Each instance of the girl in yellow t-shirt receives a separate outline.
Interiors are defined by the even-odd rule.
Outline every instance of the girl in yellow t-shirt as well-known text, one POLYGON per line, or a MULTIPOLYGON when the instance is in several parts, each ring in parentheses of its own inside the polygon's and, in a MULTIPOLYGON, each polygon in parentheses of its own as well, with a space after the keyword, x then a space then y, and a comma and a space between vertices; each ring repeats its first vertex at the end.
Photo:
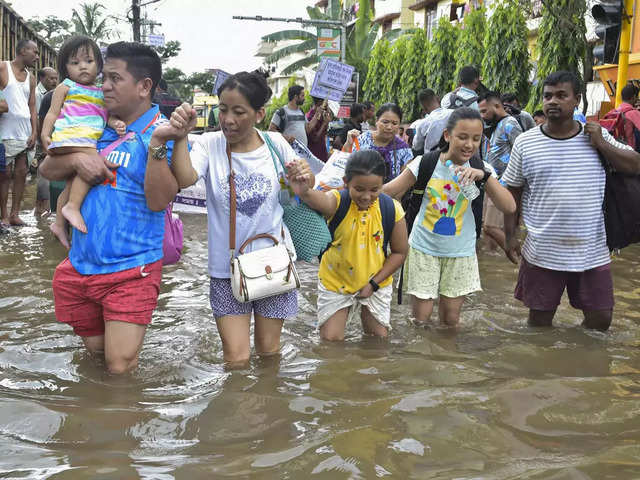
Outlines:
POLYGON ((319 271, 318 296, 318 322, 321 338, 328 340, 343 340, 345 328, 348 319, 360 314, 364 333, 386 338, 390 329, 390 307, 392 295, 392 274, 402 266, 408 250, 407 230, 403 210, 399 203, 382 194, 383 180, 386 174, 386 165, 381 155, 375 150, 353 152, 346 165, 344 179, 347 189, 341 192, 334 190, 323 192, 310 189, 303 178, 290 178, 290 183, 295 192, 305 203, 331 221, 338 211, 341 202, 350 202, 346 214, 333 233, 333 241, 322 257, 319 271), (393 202, 394 223, 389 240, 384 238, 382 201, 393 202), (386 255, 385 246, 390 244, 390 255, 386 255))

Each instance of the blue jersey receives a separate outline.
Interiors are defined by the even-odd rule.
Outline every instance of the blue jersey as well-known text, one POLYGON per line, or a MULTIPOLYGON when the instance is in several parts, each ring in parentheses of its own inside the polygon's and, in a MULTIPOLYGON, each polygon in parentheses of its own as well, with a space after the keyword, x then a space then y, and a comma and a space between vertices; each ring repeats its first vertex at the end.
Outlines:
MULTIPOLYGON (((73 228, 72 245, 69 255, 70 262, 79 273, 84 275, 112 273, 151 263, 161 259, 163 255, 164 211, 154 212, 147 207, 144 185, 149 143, 157 122, 162 118, 157 105, 153 104, 151 108, 135 121, 127 127, 127 132, 133 132, 134 136, 121 144, 110 153, 106 159, 121 166, 114 172, 116 178, 112 181, 107 181, 90 189, 82 205, 81 212, 87 226, 88 233, 84 234, 73 228)), ((98 143, 98 150, 102 150, 119 138, 111 127, 106 127, 98 143)), ((170 159, 173 142, 167 144, 170 159)))

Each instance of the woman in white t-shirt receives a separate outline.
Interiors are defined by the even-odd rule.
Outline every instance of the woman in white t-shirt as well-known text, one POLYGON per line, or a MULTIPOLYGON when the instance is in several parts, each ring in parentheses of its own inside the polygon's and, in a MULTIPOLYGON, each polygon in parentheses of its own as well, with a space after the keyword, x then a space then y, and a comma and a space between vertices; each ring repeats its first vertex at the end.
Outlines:
MULTIPOLYGON (((277 238, 283 237, 289 250, 295 252, 287 226, 283 222, 283 210, 279 203, 282 172, 276 172, 271 154, 260 133, 255 127, 265 116, 264 106, 272 94, 263 75, 256 73, 239 72, 231 77, 218 89, 221 131, 205 133, 196 140, 190 153, 191 165, 172 165, 174 172, 181 187, 193 184, 199 179, 204 179, 207 191, 209 271, 210 279, 210 303, 222 341, 225 361, 236 364, 246 362, 250 355, 250 319, 253 312, 255 320, 254 340, 257 353, 263 355, 276 354, 279 349, 283 319, 296 316, 298 307, 296 291, 248 303, 240 303, 233 297, 231 285, 229 237, 230 219, 229 165, 226 149, 229 144, 235 176, 237 208, 236 221, 236 245, 240 246, 249 238, 265 232, 277 238)), ((305 162, 296 159, 294 152, 281 134, 269 132, 269 136, 289 168, 297 169, 300 175, 308 175, 311 186, 314 179, 305 162)), ((250 243, 245 249, 245 253, 272 246, 269 240, 260 239, 250 243)))

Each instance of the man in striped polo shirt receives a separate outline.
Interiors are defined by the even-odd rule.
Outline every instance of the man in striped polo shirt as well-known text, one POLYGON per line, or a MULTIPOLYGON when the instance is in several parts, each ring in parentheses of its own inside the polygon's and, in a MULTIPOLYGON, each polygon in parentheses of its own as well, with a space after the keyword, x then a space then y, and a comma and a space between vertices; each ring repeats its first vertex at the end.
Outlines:
MULTIPOLYGON (((515 142, 507 168, 502 178, 520 206, 528 235, 522 248, 522 257, 515 296, 529 308, 529 326, 550 326, 566 287, 571 305, 584 313, 583 327, 605 331, 611 325, 613 305, 613 288, 602 208, 606 176, 598 153, 604 156, 618 172, 640 174, 640 154, 618 142, 596 123, 583 124, 574 120, 573 113, 580 101, 581 83, 575 74, 568 72, 556 72, 545 78, 543 90, 543 109, 547 119, 545 123, 520 135, 515 142)), ((517 235, 518 213, 505 216, 505 232, 507 247, 507 255, 512 262, 517 263, 520 250, 517 235)))

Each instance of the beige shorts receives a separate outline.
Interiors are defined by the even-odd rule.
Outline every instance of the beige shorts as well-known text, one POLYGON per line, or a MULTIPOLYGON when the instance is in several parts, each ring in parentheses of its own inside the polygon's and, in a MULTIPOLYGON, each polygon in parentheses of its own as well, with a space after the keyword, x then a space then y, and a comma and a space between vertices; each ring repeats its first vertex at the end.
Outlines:
POLYGON ((435 257, 410 247, 405 268, 405 280, 407 287, 407 293, 421 299, 437 299, 440 295, 451 298, 460 297, 481 290, 478 264, 476 255, 465 257, 435 257))
POLYGON ((492 227, 500 229, 504 229, 504 215, 494 204, 487 194, 484 199, 483 214, 483 225, 486 227, 492 227))
POLYGON ((26 151, 27 166, 31 164, 31 163, 35 157, 35 149, 27 150, 27 141, 23 140, 5 139, 3 143, 5 147, 5 155, 6 167, 10 166, 14 164, 17 157, 24 153, 26 151))

